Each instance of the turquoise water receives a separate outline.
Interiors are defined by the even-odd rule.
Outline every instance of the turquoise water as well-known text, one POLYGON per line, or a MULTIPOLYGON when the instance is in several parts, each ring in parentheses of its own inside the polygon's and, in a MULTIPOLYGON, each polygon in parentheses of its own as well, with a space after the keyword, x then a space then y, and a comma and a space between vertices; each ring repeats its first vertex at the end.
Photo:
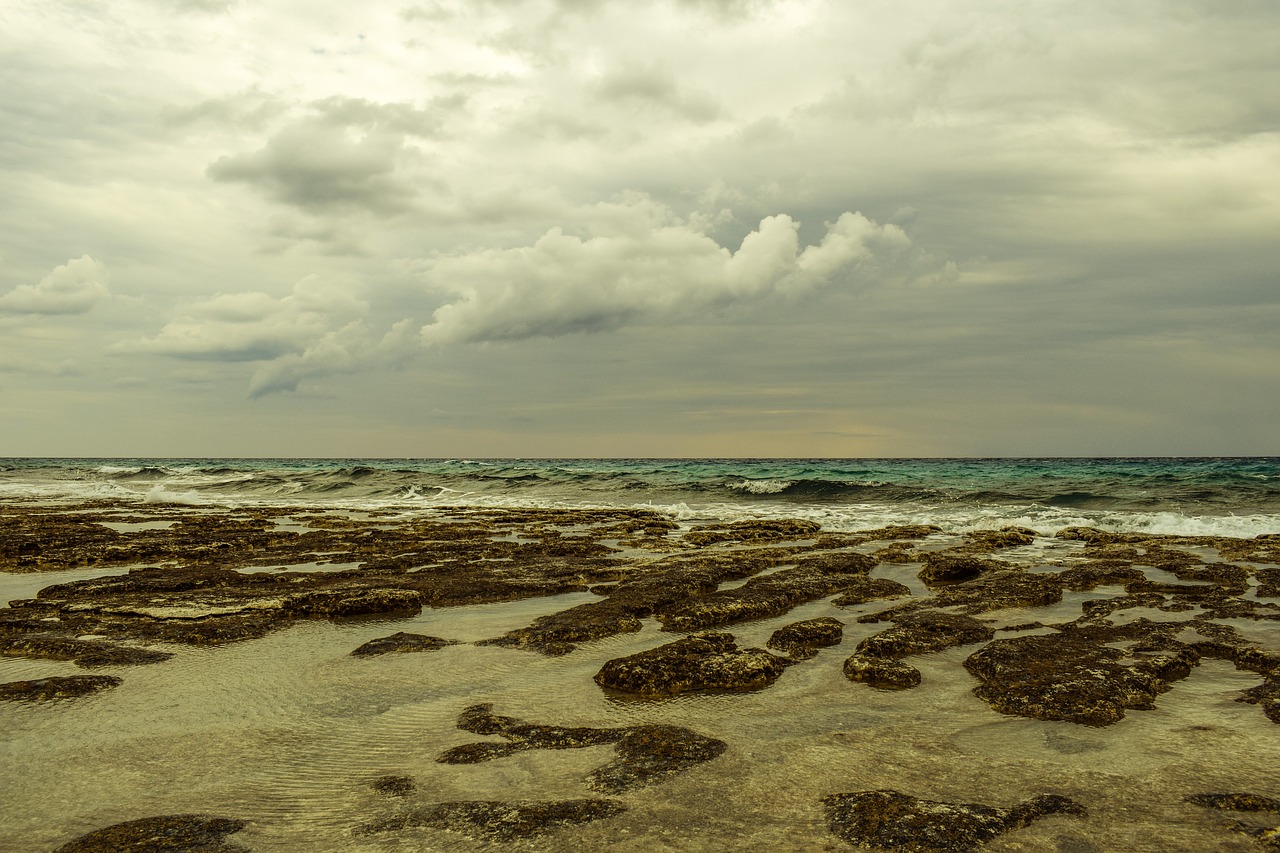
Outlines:
POLYGON ((651 507, 684 519, 804 516, 834 529, 861 529, 895 523, 930 523, 959 530, 1018 523, 1048 532, 1074 523, 1150 532, 1247 536, 1280 532, 1280 457, 1261 458, 952 459, 769 459, 765 460, 571 459, 16 459, 0 460, 0 499, 79 500, 94 499, 232 506, 276 503, 325 507, 421 509, 444 506, 651 507))

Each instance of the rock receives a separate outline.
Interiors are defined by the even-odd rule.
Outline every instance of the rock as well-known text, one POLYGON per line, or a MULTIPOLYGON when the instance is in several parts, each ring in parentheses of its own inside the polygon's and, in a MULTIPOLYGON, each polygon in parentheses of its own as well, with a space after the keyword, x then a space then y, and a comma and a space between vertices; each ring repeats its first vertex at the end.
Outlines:
POLYGON ((821 617, 790 624, 775 631, 767 642, 768 647, 786 652, 796 658, 806 658, 814 656, 818 648, 840 644, 843 637, 843 623, 831 617, 821 617))
POLYGON ((982 682, 973 692, 1002 713, 1047 720, 1062 720, 1086 725, 1105 726, 1122 719, 1127 709, 1152 709, 1157 695, 1169 689, 1169 682, 1184 678, 1200 659, 1192 646, 1172 640, 1172 633, 1181 626, 1159 626, 1143 619, 1125 626, 1077 626, 1054 634, 997 639, 965 660, 965 668, 982 682), (1129 649, 1115 648, 1118 643, 1132 643, 1129 649))
POLYGON ((719 525, 707 525, 693 529, 683 537, 687 543, 698 546, 729 542, 771 542, 808 539, 817 534, 821 529, 820 525, 812 522, 790 519, 780 520, 751 520, 719 525))
POLYGON ((1007 526, 998 530, 987 530, 973 531, 967 535, 968 544, 965 549, 977 552, 988 552, 996 550, 1027 545, 1033 543, 1037 535, 1035 531, 1024 527, 1007 526))
POLYGON ((717 757, 728 747, 725 742, 701 735, 684 728, 666 725, 649 725, 631 727, 616 745, 617 760, 592 772, 588 782, 589 788, 608 793, 621 793, 632 788, 657 782, 717 757))
POLYGON ((122 646, 95 640, 85 640, 45 633, 33 633, 0 637, 0 654, 7 656, 17 656, 57 660, 70 660, 85 668, 104 666, 128 666, 160 662, 173 657, 172 653, 122 646))
POLYGON ((534 836, 562 826, 579 825, 614 816, 627 810, 619 801, 607 799, 579 799, 547 802, 460 801, 441 803, 366 825, 362 829, 364 835, 412 827, 431 827, 487 837, 501 842, 534 836))
POLYGON ((970 556, 951 554, 944 552, 928 552, 917 576, 930 587, 969 580, 989 571, 1007 568, 1008 564, 970 556))
POLYGON ((865 638, 856 648, 857 652, 865 655, 886 658, 897 658, 940 651, 951 647, 985 641, 994 637, 994 630, 971 616, 930 610, 893 614, 894 627, 865 638))
POLYGON ((1064 797, 1053 795, 1037 797, 1008 810, 977 803, 953 803, 924 800, 893 790, 875 790, 831 795, 823 799, 829 829, 838 837, 858 847, 919 853, 949 853, 953 851, 970 851, 1011 829, 1027 825, 1042 816, 1058 813, 1082 816, 1087 813, 1082 806, 1064 797))
POLYGON ((1245 702, 1259 705, 1268 719, 1275 723, 1280 723, 1280 670, 1276 670, 1269 675, 1261 685, 1244 691, 1237 701, 1245 702))
POLYGON ((388 775, 377 778, 371 783, 371 787, 377 792, 388 796, 400 797, 409 796, 416 788, 416 784, 412 777, 388 775))
POLYGON ((863 575, 876 565, 872 558, 857 554, 847 554, 836 560, 806 561, 792 569, 785 569, 751 580, 737 588, 717 591, 665 607, 654 613, 667 631, 691 631, 780 615, 801 603, 813 601, 858 583, 857 575, 863 575))
POLYGON ((615 744, 615 760, 590 774, 588 786, 596 790, 615 793, 655 782, 717 757, 726 749, 726 743, 677 726, 655 725, 615 728, 565 727, 531 724, 519 719, 494 714, 490 703, 468 707, 459 715, 458 728, 478 734, 498 734, 507 740, 504 744, 491 742, 467 744, 448 750, 437 757, 438 762, 452 764, 479 763, 530 749, 561 749, 580 748, 603 744, 615 744))
POLYGON ((351 656, 372 656, 395 652, 397 653, 435 651, 450 645, 455 645, 456 641, 448 640, 437 637, 403 632, 399 632, 389 636, 372 640, 351 651, 351 656))
POLYGON ((895 658, 878 657, 861 654, 855 654, 846 659, 842 670, 849 680, 867 684, 878 689, 891 690, 909 689, 918 686, 921 682, 921 674, 915 667, 895 658))
POLYGON ((44 700, 80 697, 119 685, 122 680, 117 676, 91 676, 50 677, 41 679, 11 682, 0 684, 0 700, 44 700))
POLYGON ((192 814, 181 814, 145 818, 113 825, 84 835, 58 848, 54 853, 154 853, 185 853, 227 851, 245 851, 244 847, 226 842, 224 836, 240 831, 245 825, 244 821, 226 818, 192 814))
MULTIPOLYGON (((1233 793, 1204 793, 1187 796, 1186 801, 1190 803, 1215 810, 1242 813, 1269 813, 1280 816, 1280 800, 1243 792, 1233 793)), ((1228 820, 1227 827, 1233 831, 1250 837, 1260 843, 1262 849, 1270 851, 1280 851, 1280 825, 1261 825, 1243 820, 1228 820)))
POLYGON ((843 607, 860 604, 875 600, 892 599, 911 595, 910 588, 903 584, 886 578, 864 578, 845 587, 841 595, 832 600, 832 604, 843 607))
POLYGON ((921 674, 916 668, 902 661, 903 657, 934 652, 955 646, 984 641, 994 636, 994 630, 969 616, 938 611, 914 609, 888 614, 895 623, 893 627, 863 639, 845 662, 843 670, 847 679, 883 690, 899 690, 912 688, 921 684, 921 674))
POLYGON ((594 678, 602 687, 643 696, 671 695, 688 691, 751 690, 766 687, 774 682, 792 661, 755 648, 739 650, 732 635, 723 633, 705 633, 691 636, 635 655, 607 661, 594 678))

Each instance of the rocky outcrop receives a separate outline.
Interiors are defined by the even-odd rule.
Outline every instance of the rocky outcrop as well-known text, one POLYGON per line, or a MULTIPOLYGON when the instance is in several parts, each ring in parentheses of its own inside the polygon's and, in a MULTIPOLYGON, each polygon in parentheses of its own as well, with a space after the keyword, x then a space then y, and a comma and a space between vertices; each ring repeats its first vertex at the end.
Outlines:
POLYGON ((1086 810, 1069 798, 1045 794, 1008 809, 977 803, 955 803, 924 800, 893 790, 875 790, 831 795, 823 800, 828 826, 832 833, 857 847, 913 853, 955 853, 972 850, 1009 830, 1027 825, 1041 817, 1052 814, 1086 815, 1086 810))

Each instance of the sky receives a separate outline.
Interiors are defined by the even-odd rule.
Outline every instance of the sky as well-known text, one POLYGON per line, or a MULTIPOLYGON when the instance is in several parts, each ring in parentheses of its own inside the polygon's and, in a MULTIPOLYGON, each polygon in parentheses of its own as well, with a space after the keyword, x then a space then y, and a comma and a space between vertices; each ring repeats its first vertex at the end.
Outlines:
POLYGON ((1280 455, 1280 5, 1271 0, 708 0, 381 0, 7 0, 0 8, 0 456, 789 457, 1280 455))

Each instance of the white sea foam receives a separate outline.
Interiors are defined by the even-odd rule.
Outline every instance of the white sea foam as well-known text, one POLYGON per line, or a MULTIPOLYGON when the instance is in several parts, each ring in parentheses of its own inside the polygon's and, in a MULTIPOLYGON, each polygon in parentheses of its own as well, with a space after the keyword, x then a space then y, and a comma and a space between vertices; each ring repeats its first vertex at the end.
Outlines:
POLYGON ((194 492, 171 492, 162 485, 155 485, 142 497, 142 502, 146 504, 172 504, 202 506, 211 503, 206 498, 194 492))
POLYGON ((745 479, 739 482, 726 484, 728 488, 752 494, 777 494, 782 492, 794 485, 795 481, 780 479, 749 480, 745 479))

